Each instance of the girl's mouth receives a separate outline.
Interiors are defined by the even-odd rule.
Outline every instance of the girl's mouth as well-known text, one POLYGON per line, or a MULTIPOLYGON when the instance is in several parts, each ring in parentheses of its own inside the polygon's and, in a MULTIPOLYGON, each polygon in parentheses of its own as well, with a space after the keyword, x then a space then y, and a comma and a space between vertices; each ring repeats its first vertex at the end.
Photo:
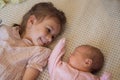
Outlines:
POLYGON ((43 45, 41 46, 45 45, 45 44, 42 39, 43 38, 39 38, 38 41, 38 45, 43 45))

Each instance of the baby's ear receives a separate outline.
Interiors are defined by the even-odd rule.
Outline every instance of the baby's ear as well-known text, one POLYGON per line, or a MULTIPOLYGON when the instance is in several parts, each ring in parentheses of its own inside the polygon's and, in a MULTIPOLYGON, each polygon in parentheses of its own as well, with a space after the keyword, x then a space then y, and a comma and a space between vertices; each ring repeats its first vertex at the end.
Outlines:
POLYGON ((87 58, 86 60, 85 58, 85 63, 86 67, 90 67, 91 66, 93 62, 92 59, 87 58))

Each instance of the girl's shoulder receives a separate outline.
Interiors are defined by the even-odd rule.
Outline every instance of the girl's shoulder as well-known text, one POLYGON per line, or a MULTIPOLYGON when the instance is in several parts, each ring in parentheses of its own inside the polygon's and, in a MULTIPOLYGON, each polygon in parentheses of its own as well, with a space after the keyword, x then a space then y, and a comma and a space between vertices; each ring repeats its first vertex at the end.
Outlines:
POLYGON ((18 27, 13 27, 3 24, 1 24, 0 27, 0 39, 3 40, 7 40, 13 38, 20 38, 18 27))
POLYGON ((0 24, 0 28, 3 28, 6 29, 11 27, 5 24, 0 24))
POLYGON ((0 26, 0 39, 3 40, 7 40, 9 37, 9 29, 10 27, 6 25, 2 24, 0 26))
POLYGON ((0 24, 0 31, 3 32, 5 33, 3 34, 8 34, 10 31, 11 33, 11 31, 13 27, 3 24, 0 24))

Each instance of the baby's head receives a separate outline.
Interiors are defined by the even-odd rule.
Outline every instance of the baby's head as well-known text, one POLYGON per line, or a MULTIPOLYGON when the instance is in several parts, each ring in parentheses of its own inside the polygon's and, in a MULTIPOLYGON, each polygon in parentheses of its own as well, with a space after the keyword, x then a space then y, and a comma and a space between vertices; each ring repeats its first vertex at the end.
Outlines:
POLYGON ((30 40, 31 40, 31 43, 32 41, 34 45, 38 45, 45 46, 52 42, 55 37, 62 31, 62 27, 64 26, 66 22, 66 18, 63 12, 54 7, 52 3, 48 2, 41 2, 43 3, 39 3, 33 6, 23 17, 22 24, 21 22, 20 28, 20 32, 19 32, 21 36, 21 38, 26 38, 30 40))
POLYGON ((101 51, 97 48, 90 45, 82 45, 76 48, 75 49, 73 53, 71 55, 69 59, 69 62, 68 62, 72 67, 81 71, 89 72, 94 73, 98 72, 102 67, 104 62, 104 57, 101 51))

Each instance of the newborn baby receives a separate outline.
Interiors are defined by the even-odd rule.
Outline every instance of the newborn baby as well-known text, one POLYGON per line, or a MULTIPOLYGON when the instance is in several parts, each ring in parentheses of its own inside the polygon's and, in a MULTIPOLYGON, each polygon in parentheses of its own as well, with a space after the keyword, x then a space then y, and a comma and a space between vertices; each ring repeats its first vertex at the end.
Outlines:
POLYGON ((110 75, 107 73, 104 74, 100 77, 93 74, 94 73, 98 72, 102 67, 104 62, 104 57, 101 51, 97 48, 90 45, 82 45, 76 48, 75 49, 69 58, 68 62, 65 62, 61 60, 61 58, 63 55, 65 51, 64 50, 65 43, 65 39, 61 39, 57 45, 55 47, 49 59, 48 66, 48 68, 51 80, 110 80, 110 75))

